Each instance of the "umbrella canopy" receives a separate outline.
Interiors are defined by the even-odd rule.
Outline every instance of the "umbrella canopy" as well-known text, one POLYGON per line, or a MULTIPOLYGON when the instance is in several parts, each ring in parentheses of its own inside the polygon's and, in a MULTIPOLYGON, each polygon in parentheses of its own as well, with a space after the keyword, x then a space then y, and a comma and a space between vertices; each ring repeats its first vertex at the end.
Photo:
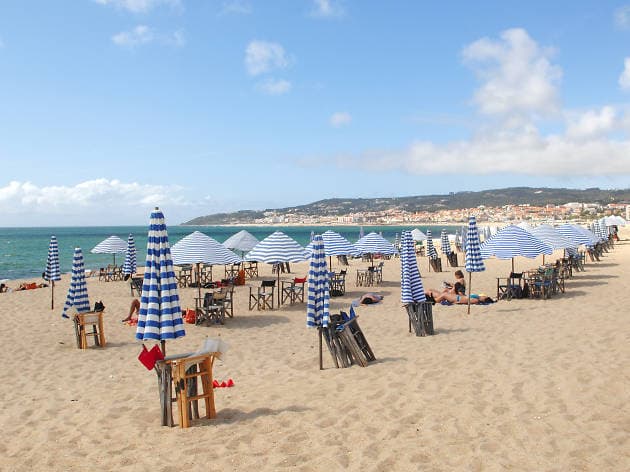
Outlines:
POLYGON ((308 327, 327 327, 330 320, 329 313, 329 303, 330 299, 329 290, 330 283, 329 278, 329 272, 327 266, 324 241, 321 235, 315 235, 313 241, 312 250, 310 260, 307 284, 308 295, 306 323, 308 327))
POLYGON ((564 224, 557 227, 557 231, 571 240, 574 244, 579 245, 592 246, 596 244, 597 240, 591 232, 580 226, 571 224, 564 224))
MULTIPOLYGON (((466 252, 465 263, 465 269, 469 274, 468 293, 470 296, 472 281, 472 272, 480 272, 485 271, 485 266, 481 255, 480 240, 475 216, 469 216, 469 222, 466 237, 465 254, 466 252)), ((470 313, 470 297, 469 295, 467 312, 470 313)))
POLYGON ((51 309, 54 309, 54 281, 61 281, 58 245, 56 236, 52 235, 50 240, 46 267, 43 278, 51 283, 51 309))
POLYGON ((63 309, 62 316, 69 319, 67 312, 73 307, 79 313, 84 313, 90 311, 90 305, 85 277, 85 273, 83 256, 81 248, 77 247, 74 251, 72 271, 70 286, 68 292, 66 301, 63 309))
POLYGON ((494 255, 500 259, 511 259, 517 256, 521 256, 529 258, 534 258, 541 254, 553 254, 553 249, 549 246, 525 230, 515 225, 510 225, 497 232, 495 235, 481 244, 481 255, 484 260, 494 255))
POLYGON ((546 224, 531 228, 530 233, 554 249, 565 249, 572 248, 577 249, 577 245, 570 239, 551 226, 546 224))
POLYGON ((448 256, 452 251, 448 237, 448 236, 445 230, 441 230, 441 249, 442 253, 448 256))
POLYGON ((620 216, 616 215, 612 215, 604 218, 605 225, 608 226, 625 226, 627 222, 626 221, 625 219, 620 216))
POLYGON ((397 251, 391 243, 375 232, 371 232, 356 242, 354 246, 358 250, 360 254, 381 254, 388 255, 395 254, 397 251))
POLYGON ((422 231, 417 228, 416 228, 411 231, 411 234, 413 241, 424 241, 428 238, 427 237, 422 231))
MULTIPOLYGON (((360 253, 352 243, 338 233, 330 230, 328 230, 321 235, 323 242, 325 255, 328 257, 344 255, 358 256, 360 253)), ((306 248, 310 252, 312 252, 314 245, 312 240, 306 248)))
POLYGON ((400 260, 401 264, 401 302, 404 304, 422 302, 426 300, 425 294, 417 263, 414 245, 414 241, 410 231, 403 231, 401 238, 400 260))
POLYGON ((284 233, 280 231, 276 231, 261 241, 246 255, 245 260, 251 261, 255 261, 272 264, 286 262, 299 262, 309 259, 309 253, 293 239, 288 236, 284 233))
POLYGON ((437 259, 440 257, 439 256, 435 247, 433 243, 431 230, 427 230, 426 248, 426 255, 431 259, 437 259))
POLYGON ((147 251, 136 334, 136 339, 141 341, 150 340, 162 341, 162 351, 165 356, 165 341, 185 336, 176 279, 174 274, 166 225, 162 211, 157 208, 151 213, 147 244, 147 251))
POLYGON ((114 265, 115 263, 115 253, 124 253, 127 249, 127 243, 120 238, 114 235, 112 235, 99 243, 90 251, 93 253, 108 254, 112 254, 114 258, 114 265))
POLYGON ((125 256, 125 260, 123 268, 123 274, 130 275, 134 274, 137 269, 137 263, 135 241, 133 235, 129 234, 127 242, 127 246, 125 256))
POLYGON ((252 250, 259 242, 259 240, 246 230, 241 230, 230 237, 221 244, 227 248, 233 250, 238 250, 244 253, 252 250))
POLYGON ((196 231, 178 241, 171 249, 172 263, 177 265, 186 264, 204 263, 214 265, 224 265, 242 262, 241 258, 235 254, 226 247, 212 238, 198 231, 196 231))

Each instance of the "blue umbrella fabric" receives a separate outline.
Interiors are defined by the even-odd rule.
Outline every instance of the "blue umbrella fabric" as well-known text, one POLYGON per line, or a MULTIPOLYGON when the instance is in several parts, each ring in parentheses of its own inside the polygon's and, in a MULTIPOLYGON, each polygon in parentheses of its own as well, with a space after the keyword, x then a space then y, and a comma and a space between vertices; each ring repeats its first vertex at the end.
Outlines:
POLYGON ((251 261, 255 261, 272 264, 286 262, 298 262, 307 260, 309 257, 309 253, 293 239, 288 236, 284 233, 280 231, 276 231, 261 241, 245 256, 245 260, 251 261))
POLYGON ((391 243, 375 232, 371 232, 355 243, 355 247, 359 252, 361 254, 378 254, 391 255, 397 252, 393 245, 391 243))
POLYGON ((557 227, 558 232, 567 237, 574 243, 577 245, 582 245, 590 247, 594 245, 597 241, 594 235, 589 231, 579 226, 571 224, 564 224, 557 227))
POLYGON ((570 239, 562 234, 550 225, 543 224, 539 226, 531 228, 530 232, 536 237, 554 249, 567 249, 572 248, 577 249, 577 245, 570 239))
MULTIPOLYGON (((467 240, 468 226, 462 226, 461 230, 460 231, 461 243, 461 247, 465 250, 467 242, 467 240)), ((478 231, 479 240, 481 239, 478 231)))
POLYGON ((308 298, 306 310, 306 323, 307 327, 327 327, 330 320, 329 306, 330 298, 329 290, 330 284, 328 267, 327 267, 324 241, 321 235, 315 235, 313 241, 312 250, 310 259, 307 283, 308 298))
POLYGON ((435 247, 433 243, 432 234, 431 230, 427 230, 426 250, 426 254, 428 258, 433 259, 437 259, 440 257, 439 256, 435 247))
POLYGON ((84 261, 81 248, 77 247, 74 251, 71 281, 66 300, 61 317, 69 318, 68 312, 72 307, 79 313, 84 313, 90 311, 90 305, 85 277, 84 261))
POLYGON ((553 249, 548 245, 525 230, 515 225, 511 225, 499 231, 489 239, 485 241, 481 244, 481 255, 483 259, 495 256, 500 259, 511 259, 517 256, 521 256, 529 258, 534 258, 541 254, 545 254, 549 255, 553 253, 553 249))
POLYGON ((162 211, 156 208, 151 214, 148 235, 144 277, 142 288, 137 328, 135 338, 140 341, 153 340, 162 342, 162 351, 165 356, 165 341, 185 336, 177 285, 171 255, 167 229, 162 211))
POLYGON ((51 309, 54 309, 54 282, 61 280, 59 256, 57 237, 53 235, 50 240, 46 267, 43 278, 51 283, 51 309))
MULTIPOLYGON (((479 233, 478 230, 475 216, 470 216, 466 237, 465 254, 466 252, 465 263, 465 269, 469 275, 468 292, 469 296, 471 292, 472 277, 472 273, 485 271, 485 266, 481 254, 479 233)), ((468 302, 467 312, 470 313, 470 296, 468 302)))
POLYGON ((423 285, 417 263, 415 252, 415 244, 410 231, 403 231, 401 238, 400 260, 401 264, 401 303, 407 304, 426 301, 426 298, 423 285))
POLYGON ((198 231, 196 231, 178 241, 171 249, 172 263, 178 265, 185 264, 204 263, 214 265, 222 265, 233 264, 242 262, 241 258, 234 253, 222 244, 210 237, 198 231))
MULTIPOLYGON (((355 256, 361 255, 360 253, 352 243, 338 233, 327 229, 321 236, 324 243, 324 250, 327 257, 348 255, 355 256)), ((313 250, 313 240, 306 248, 309 252, 313 250)))
POLYGON ((127 243, 117 236, 113 235, 98 243, 91 251, 92 253, 99 254, 113 254, 114 258, 114 265, 115 263, 115 254, 125 252, 127 248, 127 243))
POLYGON ((448 236, 445 230, 441 230, 441 250, 443 254, 448 256, 452 251, 451 249, 450 242, 448 238, 448 236))
POLYGON ((127 245, 123 270, 123 274, 127 275, 131 275, 135 273, 137 269, 137 262, 135 242, 133 235, 129 234, 127 242, 127 245))

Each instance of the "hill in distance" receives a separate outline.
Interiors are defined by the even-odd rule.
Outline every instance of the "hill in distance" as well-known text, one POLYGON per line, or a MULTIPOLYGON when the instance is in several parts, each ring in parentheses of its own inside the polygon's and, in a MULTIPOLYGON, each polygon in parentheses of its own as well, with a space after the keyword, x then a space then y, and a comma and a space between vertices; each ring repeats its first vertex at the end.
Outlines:
POLYGON ((500 207, 506 205, 530 204, 535 206, 560 205, 572 202, 608 204, 613 203, 630 202, 630 189, 622 189, 608 190, 596 188, 582 189, 553 188, 511 187, 512 188, 497 189, 474 192, 456 192, 445 195, 430 195, 386 198, 335 198, 322 200, 304 205, 256 211, 252 210, 243 210, 231 213, 220 213, 197 217, 182 225, 193 225, 247 224, 263 217, 266 212, 274 212, 279 215, 286 214, 296 214, 326 216, 339 216, 357 212, 373 211, 374 212, 398 209, 410 212, 473 208, 482 205, 490 207, 500 207))

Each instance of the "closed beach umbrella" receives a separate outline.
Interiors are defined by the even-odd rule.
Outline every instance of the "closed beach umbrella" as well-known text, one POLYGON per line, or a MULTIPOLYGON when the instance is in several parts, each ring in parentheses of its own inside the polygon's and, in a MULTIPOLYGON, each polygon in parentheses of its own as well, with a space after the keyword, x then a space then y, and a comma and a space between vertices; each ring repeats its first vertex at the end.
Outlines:
MULTIPOLYGON (((461 243, 461 248, 465 251, 467 240, 468 226, 462 226, 461 231, 460 229, 461 243)), ((477 234, 478 234, 479 237, 479 231, 477 234)))
POLYGON ((127 242, 127 246, 125 256, 125 260, 123 270, 123 274, 127 275, 131 275, 135 273, 137 269, 137 262, 135 242, 133 235, 129 234, 127 242))
POLYGON ((328 326, 330 319, 329 307, 330 297, 330 283, 323 238, 321 235, 315 235, 312 244, 307 283, 307 291, 308 297, 306 311, 306 323, 307 327, 316 327, 319 331, 319 355, 320 371, 323 367, 322 350, 322 329, 328 326))
POLYGON ((426 254, 429 259, 437 259, 440 257, 439 256, 435 247, 433 243, 431 230, 427 230, 426 248, 426 254))
MULTIPOLYGON (((281 231, 276 231, 261 241, 246 255, 245 260, 251 261, 255 261, 272 264, 291 262, 299 262, 307 260, 311 254, 307 251, 294 240, 281 231)), ((278 305, 280 305, 280 272, 278 269, 278 305)))
POLYGON ((127 247, 127 243, 120 238, 114 235, 109 237, 102 241, 94 247, 91 251, 93 253, 112 254, 113 256, 114 266, 116 263, 115 257, 116 253, 122 253, 126 251, 127 247))
POLYGON ((420 229, 416 228, 411 231, 412 240, 416 242, 421 241, 419 242, 427 240, 427 236, 420 229))
POLYGON ((44 274, 44 279, 50 282, 51 286, 51 310, 54 309, 54 281, 61 281, 58 245, 57 238, 53 235, 50 240, 46 268, 44 274))
POLYGON ((442 253, 448 256, 452 251, 451 249, 450 242, 448 238, 448 236, 445 230, 441 230, 441 249, 442 253))
POLYGON ((244 253, 252 250, 259 242, 259 240, 246 230, 241 230, 230 237, 221 244, 227 248, 233 250, 237 250, 241 251, 241 255, 244 255, 244 253))
POLYGON ((361 226, 359 232, 359 239, 362 239, 364 236, 364 230, 363 226, 361 226))
POLYGON ((414 242, 410 231, 403 231, 401 238, 400 256, 401 268, 401 302, 404 304, 422 302, 426 300, 425 294, 417 263, 414 246, 414 242))
POLYGON ((136 334, 135 339, 142 341, 152 340, 160 341, 163 354, 166 355, 166 340, 174 339, 185 336, 177 285, 172 263, 167 229, 162 211, 157 208, 151 213, 147 244, 147 251, 136 334))
POLYGON ((466 237, 465 254, 466 252, 465 263, 465 270, 469 273, 468 294, 468 302, 467 313, 470 314, 470 303, 471 285, 472 273, 485 271, 485 266, 481 255, 480 244, 480 240, 475 216, 469 216, 469 222, 466 237))
POLYGON ((90 311, 90 304, 88 296, 87 287, 85 276, 84 262, 81 248, 77 247, 74 251, 73 262, 70 286, 68 292, 66 301, 63 309, 62 316, 65 318, 69 318, 67 313, 72 307, 79 313, 84 313, 90 311))
POLYGON ((515 225, 511 225, 499 231, 489 239, 485 241, 481 244, 481 256, 484 259, 494 256, 500 259, 512 259, 512 271, 514 271, 514 257, 519 256, 530 258, 534 258, 541 254, 553 254, 552 248, 525 230, 515 225))
POLYGON ((378 254, 389 255, 396 254, 397 252, 393 245, 387 240, 375 232, 371 232, 355 243, 355 247, 361 255, 370 254, 373 261, 373 255, 378 254))

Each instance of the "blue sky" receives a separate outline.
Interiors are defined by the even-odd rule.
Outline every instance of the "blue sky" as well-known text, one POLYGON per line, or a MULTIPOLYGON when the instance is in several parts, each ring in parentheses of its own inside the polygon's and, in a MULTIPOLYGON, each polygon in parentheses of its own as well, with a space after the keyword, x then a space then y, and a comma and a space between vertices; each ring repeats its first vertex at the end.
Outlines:
POLYGON ((162 206, 170 224, 216 212, 297 205, 325 198, 417 195, 524 185, 618 188, 630 186, 630 3, 601 1, 445 2, 342 0, 78 0, 66 2, 3 0, 0 6, 0 226, 115 224, 145 224, 153 205, 162 206))

